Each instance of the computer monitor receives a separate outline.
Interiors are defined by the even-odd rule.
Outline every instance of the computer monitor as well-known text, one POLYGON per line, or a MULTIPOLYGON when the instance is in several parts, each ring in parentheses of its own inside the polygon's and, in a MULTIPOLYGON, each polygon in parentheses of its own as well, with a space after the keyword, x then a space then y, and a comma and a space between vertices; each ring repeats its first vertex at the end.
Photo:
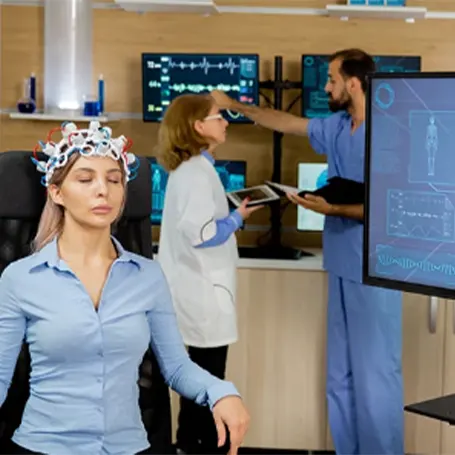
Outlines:
MULTIPOLYGON (((323 186, 327 183, 327 163, 298 163, 298 188, 301 190, 308 190, 313 191, 323 186)), ((304 208, 298 205, 297 212, 297 230, 302 231, 322 231, 324 226, 325 217, 323 215, 304 208)))
MULTIPOLYGON (((142 58, 143 92, 143 120, 147 122, 160 122, 167 107, 174 98, 184 93, 208 93, 216 89, 223 90, 232 97, 244 103, 259 105, 259 56, 255 54, 187 54, 165 53, 143 53, 142 58)), ((223 115, 230 123, 252 123, 249 119, 235 112, 223 111, 223 115)))
MULTIPOLYGON (((327 82, 329 62, 329 55, 321 54, 308 54, 302 56, 301 64, 302 72, 302 115, 307 118, 322 117, 328 117, 331 113, 328 103, 328 97, 325 91, 325 86, 327 82)), ((374 56, 377 72, 419 72, 421 67, 421 58, 418 56, 374 56)))
POLYGON ((455 99, 451 94, 455 93, 455 73, 382 74, 372 75, 367 97, 365 180, 366 184, 364 258, 364 283, 446 298, 455 298, 455 99))
MULTIPOLYGON (((161 225, 162 215, 164 205, 165 194, 168 178, 168 174, 162 166, 157 161, 155 157, 147 157, 151 168, 152 190, 152 208, 151 219, 152 225, 161 225)), ((246 188, 246 162, 234 160, 215 160, 215 168, 220 178, 222 184, 226 192, 246 188)))

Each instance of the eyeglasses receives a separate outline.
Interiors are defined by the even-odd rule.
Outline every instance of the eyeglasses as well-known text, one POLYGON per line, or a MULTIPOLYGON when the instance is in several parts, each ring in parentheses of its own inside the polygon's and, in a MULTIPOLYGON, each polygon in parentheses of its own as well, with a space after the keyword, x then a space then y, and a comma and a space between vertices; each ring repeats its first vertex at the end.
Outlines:
POLYGON ((207 116, 203 119, 204 121, 209 120, 223 120, 223 118, 222 114, 218 113, 219 114, 215 114, 207 116))

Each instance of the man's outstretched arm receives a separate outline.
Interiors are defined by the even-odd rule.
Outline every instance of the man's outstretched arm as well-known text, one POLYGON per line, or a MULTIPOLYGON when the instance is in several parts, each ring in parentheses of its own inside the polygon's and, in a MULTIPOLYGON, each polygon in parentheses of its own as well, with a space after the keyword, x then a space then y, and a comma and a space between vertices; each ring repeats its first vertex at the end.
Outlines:
POLYGON ((308 119, 300 117, 281 111, 269 108, 264 108, 241 103, 231 98, 223 92, 217 90, 210 93, 221 110, 224 109, 234 111, 240 113, 254 122, 266 128, 288 134, 303 135, 307 135, 308 123, 308 119))

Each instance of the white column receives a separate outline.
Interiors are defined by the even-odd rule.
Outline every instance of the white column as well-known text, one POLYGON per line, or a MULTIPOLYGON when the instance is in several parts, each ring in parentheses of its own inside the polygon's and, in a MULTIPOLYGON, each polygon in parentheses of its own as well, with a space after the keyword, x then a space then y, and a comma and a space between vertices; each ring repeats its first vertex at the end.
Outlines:
POLYGON ((57 114, 81 114, 83 107, 83 96, 93 94, 92 59, 92 35, 93 19, 92 0, 45 0, 44 63, 44 98, 45 112, 57 114))

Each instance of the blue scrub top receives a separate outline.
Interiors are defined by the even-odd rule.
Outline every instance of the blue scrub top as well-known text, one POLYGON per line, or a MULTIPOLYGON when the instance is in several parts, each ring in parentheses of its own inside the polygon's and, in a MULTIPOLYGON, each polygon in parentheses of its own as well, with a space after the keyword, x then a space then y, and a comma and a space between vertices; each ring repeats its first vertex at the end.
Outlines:
MULTIPOLYGON (((308 134, 311 146, 317 153, 326 155, 328 164, 328 179, 337 176, 360 182, 364 182, 365 129, 364 123, 351 134, 352 117, 346 112, 340 112, 325 118, 314 118, 309 121, 308 134)), ((324 267, 327 271, 347 279, 358 282, 362 282, 362 275, 363 225, 359 221, 342 217, 326 216, 323 237, 324 267)))

